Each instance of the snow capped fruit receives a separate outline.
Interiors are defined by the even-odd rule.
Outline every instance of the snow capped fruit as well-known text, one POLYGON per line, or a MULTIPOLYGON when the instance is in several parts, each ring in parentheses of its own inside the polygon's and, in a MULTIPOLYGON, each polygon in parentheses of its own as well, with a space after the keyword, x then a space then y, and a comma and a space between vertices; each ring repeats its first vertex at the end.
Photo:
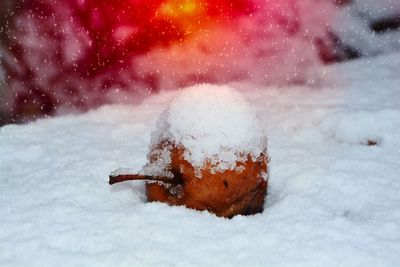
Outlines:
POLYGON ((218 86, 202 84, 183 89, 160 116, 156 130, 152 135, 152 143, 148 157, 149 162, 143 169, 140 174, 132 174, 120 171, 114 172, 110 177, 110 184, 127 180, 147 180, 146 191, 148 200, 165 202, 174 205, 180 205, 199 210, 207 210, 219 216, 230 217, 239 214, 247 215, 262 212, 267 188, 268 166, 267 144, 265 135, 257 120, 256 113, 239 92, 227 86, 218 86))

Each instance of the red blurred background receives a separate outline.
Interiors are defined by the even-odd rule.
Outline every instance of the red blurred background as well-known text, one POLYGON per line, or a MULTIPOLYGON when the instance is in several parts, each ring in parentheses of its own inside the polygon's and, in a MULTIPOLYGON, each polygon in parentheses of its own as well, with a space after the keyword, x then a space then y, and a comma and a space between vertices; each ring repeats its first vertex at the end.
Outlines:
POLYGON ((330 27, 332 19, 339 6, 349 6, 351 1, 327 0, 234 0, 115 0, 111 2, 104 0, 67 0, 53 1, 49 0, 13 1, 1 1, 1 45, 0 56, 4 82, 0 98, 0 124, 29 121, 42 116, 84 111, 106 103, 136 103, 148 94, 164 89, 172 89, 200 82, 223 83, 242 80, 263 84, 295 84, 313 81, 308 75, 308 70, 322 63, 326 64, 360 56, 361 52, 342 41, 330 27))

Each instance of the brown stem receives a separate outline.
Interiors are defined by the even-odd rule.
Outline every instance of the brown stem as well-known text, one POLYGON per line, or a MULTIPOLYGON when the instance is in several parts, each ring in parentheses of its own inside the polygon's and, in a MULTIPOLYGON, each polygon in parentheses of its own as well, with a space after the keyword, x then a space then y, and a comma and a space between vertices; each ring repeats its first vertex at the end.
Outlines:
POLYGON ((179 183, 178 179, 162 176, 152 176, 146 175, 130 174, 126 174, 124 175, 110 175, 109 178, 109 183, 110 185, 121 182, 131 180, 137 180, 156 181, 171 184, 177 184, 179 183))

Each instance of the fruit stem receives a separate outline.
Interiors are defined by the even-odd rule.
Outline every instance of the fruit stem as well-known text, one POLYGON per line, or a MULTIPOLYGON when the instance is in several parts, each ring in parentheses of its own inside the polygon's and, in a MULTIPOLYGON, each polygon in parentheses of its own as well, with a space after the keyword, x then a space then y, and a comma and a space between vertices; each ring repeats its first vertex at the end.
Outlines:
POLYGON ((116 183, 122 182, 130 180, 139 180, 152 181, 156 181, 171 184, 178 184, 179 182, 177 179, 163 176, 151 176, 147 175, 131 174, 125 174, 123 175, 110 175, 109 178, 109 184, 112 185, 116 183))

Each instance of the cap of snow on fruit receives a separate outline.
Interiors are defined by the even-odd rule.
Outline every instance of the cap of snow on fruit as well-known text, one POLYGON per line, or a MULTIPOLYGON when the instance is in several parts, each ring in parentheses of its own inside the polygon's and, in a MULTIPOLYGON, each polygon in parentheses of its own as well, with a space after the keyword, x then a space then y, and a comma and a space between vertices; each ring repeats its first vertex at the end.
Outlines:
POLYGON ((172 101, 168 108, 160 117, 157 128, 152 137, 152 144, 156 145, 162 141, 167 140, 177 145, 185 148, 184 159, 191 163, 195 168, 201 168, 207 163, 211 163, 214 172, 219 172, 235 168, 237 161, 246 161, 249 154, 254 160, 266 150, 267 140, 264 132, 258 121, 256 113, 244 97, 236 90, 228 86, 222 86, 202 84, 183 89, 172 101))
POLYGON ((148 157, 148 163, 139 174, 129 174, 126 170, 114 172, 110 177, 110 184, 127 180, 147 180, 146 191, 148 201, 156 201, 165 202, 172 205, 184 205, 189 208, 200 210, 207 210, 219 216, 230 217, 238 214, 247 215, 262 212, 267 189, 268 171, 268 161, 266 136, 257 118, 255 111, 242 95, 236 90, 228 86, 202 84, 183 89, 171 102, 167 109, 160 116, 156 129, 152 134, 152 140, 148 157))

